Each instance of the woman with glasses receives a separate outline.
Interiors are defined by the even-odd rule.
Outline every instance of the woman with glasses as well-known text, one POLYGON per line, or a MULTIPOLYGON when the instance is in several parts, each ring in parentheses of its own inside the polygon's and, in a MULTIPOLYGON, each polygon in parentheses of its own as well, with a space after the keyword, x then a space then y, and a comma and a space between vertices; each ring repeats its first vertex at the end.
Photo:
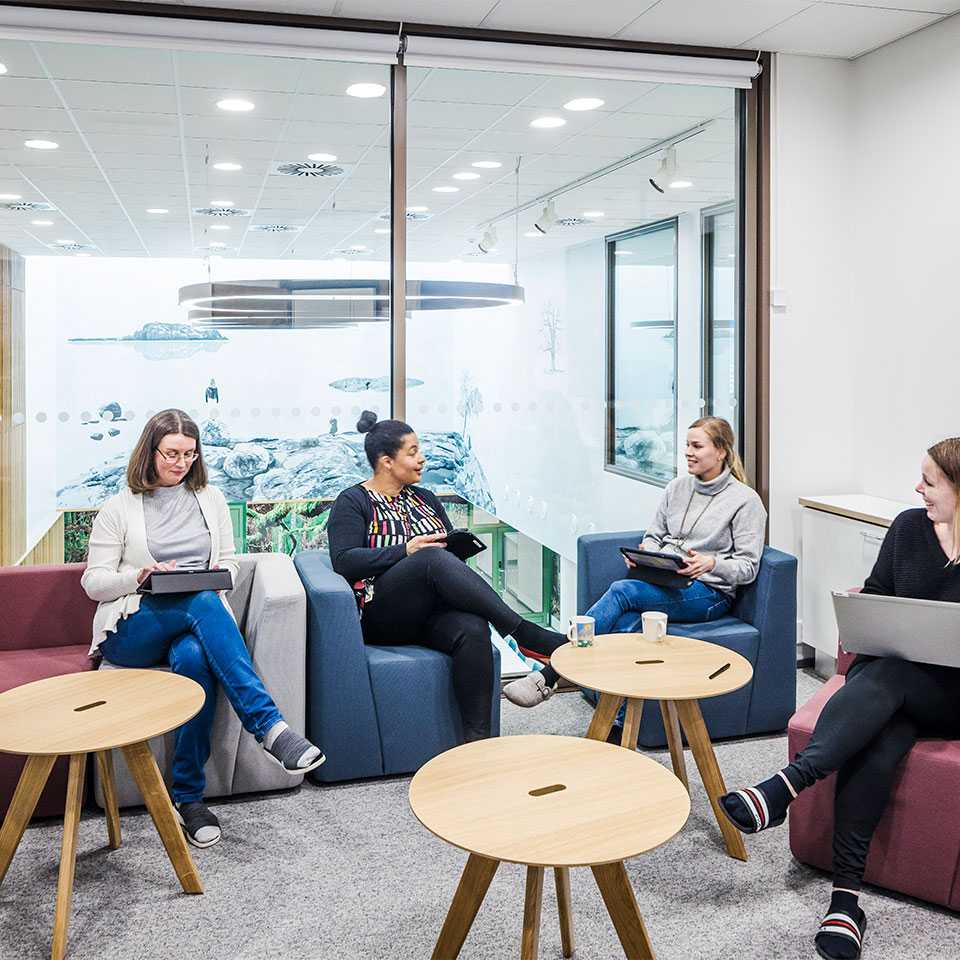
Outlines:
POLYGON ((197 425, 183 410, 169 409, 155 415, 147 423, 127 465, 127 487, 106 501, 94 521, 82 585, 88 596, 99 603, 94 620, 91 656, 98 654, 118 666, 142 668, 168 663, 172 671, 199 682, 206 695, 201 711, 176 731, 172 793, 179 819, 190 842, 199 847, 211 846, 222 838, 218 818, 203 804, 204 766, 210 754, 210 735, 220 686, 246 729, 261 743, 268 757, 293 777, 317 768, 326 759, 320 749, 288 727, 253 667, 245 643, 223 594, 210 591, 161 595, 139 595, 138 588, 154 570, 219 568, 228 570, 234 580, 238 572, 230 513, 223 493, 208 484, 197 425))

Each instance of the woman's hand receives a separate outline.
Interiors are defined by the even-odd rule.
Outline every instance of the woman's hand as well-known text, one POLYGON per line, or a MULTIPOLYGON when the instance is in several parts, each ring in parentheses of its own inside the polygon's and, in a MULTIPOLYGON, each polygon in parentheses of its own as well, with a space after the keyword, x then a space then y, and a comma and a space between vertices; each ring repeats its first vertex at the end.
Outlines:
POLYGON ((716 556, 708 554, 701 554, 691 549, 687 551, 688 557, 685 566, 677 570, 678 574, 696 579, 714 569, 716 564, 716 556))
POLYGON ((146 567, 140 569, 137 580, 138 584, 142 584, 150 574, 156 571, 166 571, 173 570, 176 566, 176 561, 159 563, 146 567))
POLYGON ((406 547, 406 552, 407 556, 411 556, 422 549, 439 547, 443 549, 446 545, 446 533, 441 533, 437 534, 416 536, 407 542, 406 547))
MULTIPOLYGON (((636 568, 637 564, 627 557, 628 556, 623 555, 623 559, 626 566, 630 569, 636 568)), ((642 551, 644 550, 642 543, 637 545, 637 550, 642 551)))

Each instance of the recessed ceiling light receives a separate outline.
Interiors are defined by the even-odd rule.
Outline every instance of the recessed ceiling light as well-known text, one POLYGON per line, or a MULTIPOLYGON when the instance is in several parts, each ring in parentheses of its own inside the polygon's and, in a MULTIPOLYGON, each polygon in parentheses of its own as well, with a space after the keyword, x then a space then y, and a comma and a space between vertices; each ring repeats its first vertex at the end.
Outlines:
POLYGON ((359 98, 376 98, 384 95, 386 91, 386 87, 378 83, 356 83, 349 86, 345 91, 347 95, 359 98))
POLYGON ((214 164, 213 163, 213 168, 220 171, 231 172, 239 171, 243 169, 241 164, 233 162, 219 162, 214 164))
POLYGON ((390 228, 382 227, 384 228, 375 228, 375 234, 386 235, 390 234, 391 232, 390 228))
POLYGON ((528 231, 524 233, 524 237, 539 239, 545 235, 538 231, 528 231))
POLYGON ((211 241, 208 246, 212 249, 223 249, 227 246, 225 243, 217 241, 211 241))
POLYGON ((481 161, 476 161, 471 164, 474 167, 484 169, 497 169, 502 167, 502 163, 494 160, 479 160, 481 161))
POLYGON ((433 188, 433 192, 442 193, 450 193, 459 192, 460 188, 452 186, 438 186, 433 188))
POLYGON ((567 123, 564 118, 553 116, 544 116, 534 119, 530 124, 531 127, 539 129, 552 129, 561 127, 567 123))
POLYGON ((217 102, 217 107, 222 110, 230 112, 248 112, 255 109, 255 104, 248 100, 240 98, 226 98, 217 102))
POLYGON ((337 156, 330 153, 310 153, 307 158, 309 160, 320 163, 332 163, 337 161, 337 156))
POLYGON ((24 146, 32 149, 47 150, 51 150, 58 149, 59 144, 53 141, 41 139, 32 139, 24 141, 24 146))
POLYGON ((169 213, 169 210, 165 208, 147 208, 146 211, 149 214, 160 215, 169 213))
POLYGON ((235 206, 234 202, 231 200, 210 200, 210 206, 213 207, 229 208, 235 206))
POLYGON ((8 71, 8 69, 5 64, 1 63, 0 64, 0 75, 6 74, 8 71))
POLYGON ((212 230, 222 231, 226 231, 230 230, 230 226, 223 224, 213 224, 208 228, 212 230))
POLYGON ((424 205, 418 205, 416 206, 408 206, 406 209, 408 213, 421 213, 429 211, 429 207, 424 205))
POLYGON ((52 226, 54 222, 49 220, 35 220, 30 223, 35 226, 41 226, 45 227, 48 226, 52 226))
POLYGON ((627 250, 616 250, 615 253, 616 256, 622 256, 633 255, 633 251, 627 250))
POLYGON ((452 178, 455 180, 464 181, 470 181, 480 179, 481 174, 467 171, 455 173, 452 178))
POLYGON ((586 97, 587 98, 576 98, 564 104, 564 109, 575 112, 594 110, 604 105, 605 101, 603 99, 586 97))
POLYGON ((601 218, 605 216, 605 213, 602 211, 585 211, 582 215, 586 218, 601 218))
POLYGON ((22 196, 18 194, 10 193, 0 194, 0 200, 5 201, 12 201, 21 200, 22 196))

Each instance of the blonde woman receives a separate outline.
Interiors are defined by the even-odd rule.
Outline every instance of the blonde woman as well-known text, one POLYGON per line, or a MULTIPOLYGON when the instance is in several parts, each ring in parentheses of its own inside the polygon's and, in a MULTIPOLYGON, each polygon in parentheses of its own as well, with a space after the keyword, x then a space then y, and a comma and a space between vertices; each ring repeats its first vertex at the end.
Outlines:
POLYGON ((261 742, 268 756, 293 777, 309 771, 324 762, 322 751, 287 726, 252 665, 246 646, 225 598, 212 591, 162 595, 140 595, 136 590, 153 571, 223 567, 235 578, 238 571, 229 509, 222 493, 208 484, 197 425, 184 411, 173 409, 158 413, 147 422, 127 467, 127 488, 107 500, 94 521, 82 586, 90 598, 98 602, 91 653, 123 667, 148 667, 168 663, 173 672, 192 678, 203 687, 207 699, 199 713, 176 731, 172 793, 178 815, 189 841, 199 847, 211 846, 222 838, 218 818, 203 804, 204 766, 210 753, 210 737, 218 687, 222 688, 245 728, 261 742))
MULTIPOLYGON (((596 634, 611 633, 625 614, 635 614, 638 624, 643 611, 665 612, 671 621, 690 623, 714 620, 728 612, 738 587, 751 583, 757 576, 764 540, 766 513, 758 494, 748 485, 730 424, 722 418, 708 417, 697 420, 688 428, 686 454, 688 474, 669 482, 654 518, 645 533, 640 549, 677 554, 687 561, 678 572, 695 580, 687 589, 667 588, 635 579, 616 580, 605 593, 586 613, 595 619, 596 634)), ((542 701, 536 688, 542 683, 539 675, 528 675, 505 686, 504 695, 514 703, 531 707, 542 701)), ((635 565, 625 559, 628 568, 635 565)))
MULTIPOLYGON (((848 670, 845 684, 833 694, 822 711, 808 745, 787 767, 755 786, 727 794, 720 801, 729 819, 746 834, 784 823, 789 805, 799 792, 832 773, 837 772, 833 850, 833 894, 827 914, 814 939, 818 954, 828 960, 855 960, 860 954, 867 919, 858 901, 871 839, 887 804, 898 765, 919 736, 960 739, 960 668, 860 655, 848 670)), ((874 568, 862 588, 865 593, 960 603, 960 438, 949 438, 930 448, 921 463, 921 479, 916 488, 924 507, 902 512, 889 528, 874 568)))

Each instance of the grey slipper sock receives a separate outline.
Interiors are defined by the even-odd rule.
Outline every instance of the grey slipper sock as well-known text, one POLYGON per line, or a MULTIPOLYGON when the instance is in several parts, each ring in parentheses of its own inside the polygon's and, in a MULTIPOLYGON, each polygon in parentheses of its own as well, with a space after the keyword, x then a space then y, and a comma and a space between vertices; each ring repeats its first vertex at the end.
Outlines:
POLYGON ((292 772, 309 766, 322 756, 322 751, 305 738, 296 733, 290 728, 286 726, 271 742, 268 747, 264 740, 264 747, 287 770, 292 772))

